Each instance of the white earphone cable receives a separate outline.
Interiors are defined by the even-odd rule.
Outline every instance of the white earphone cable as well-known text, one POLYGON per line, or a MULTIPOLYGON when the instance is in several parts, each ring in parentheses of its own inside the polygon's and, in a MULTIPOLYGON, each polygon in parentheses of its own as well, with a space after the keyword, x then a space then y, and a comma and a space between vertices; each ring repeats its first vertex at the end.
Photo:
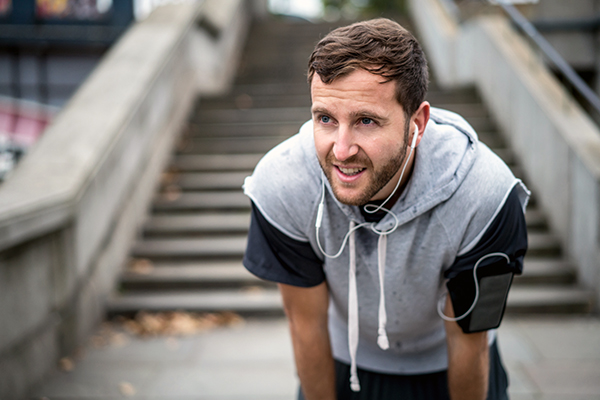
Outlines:
MULTIPOLYGON (((416 141, 418 137, 418 125, 414 132, 409 154, 405 162, 401 172, 400 178, 397 183, 394 189, 385 201, 373 210, 369 210, 368 208, 373 208, 376 206, 367 204, 363 208, 366 213, 373 214, 377 212, 383 208, 385 210, 389 212, 390 211, 382 207, 394 196, 394 195, 398 189, 402 181, 404 174, 406 168, 414 150, 416 146, 416 141)), ((392 231, 396 229, 397 225, 392 229, 392 231)))

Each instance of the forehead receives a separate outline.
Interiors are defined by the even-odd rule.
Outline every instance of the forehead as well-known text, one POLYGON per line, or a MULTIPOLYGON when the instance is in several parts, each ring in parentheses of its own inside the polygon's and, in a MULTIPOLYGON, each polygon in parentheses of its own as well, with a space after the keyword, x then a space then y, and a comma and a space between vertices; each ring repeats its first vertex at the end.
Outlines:
POLYGON ((396 99, 395 93, 396 85, 393 81, 385 82, 384 78, 378 75, 374 74, 362 69, 357 69, 349 74, 342 76, 327 84, 322 81, 316 72, 311 80, 311 95, 313 106, 319 103, 331 103, 335 104, 341 102, 361 104, 369 104, 373 106, 400 106, 396 99))

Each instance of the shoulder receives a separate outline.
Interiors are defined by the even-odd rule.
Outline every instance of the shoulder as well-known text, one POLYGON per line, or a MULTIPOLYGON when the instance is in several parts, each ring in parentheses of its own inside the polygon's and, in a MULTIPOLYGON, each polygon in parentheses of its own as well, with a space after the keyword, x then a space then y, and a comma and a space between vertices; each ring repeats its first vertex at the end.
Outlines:
POLYGON ((309 221, 317 206, 321 185, 321 171, 315 151, 312 126, 313 122, 309 121, 302 126, 299 133, 286 140, 268 152, 258 164, 251 176, 246 178, 244 185, 244 192, 254 203, 268 222, 293 239, 304 241, 309 240, 306 232, 310 225, 309 221))
POLYGON ((447 211, 445 218, 450 223, 460 220, 464 234, 458 250, 459 255, 469 252, 481 238, 490 225, 506 204, 512 192, 520 204, 520 212, 524 212, 530 193, 522 182, 514 176, 508 166, 484 144, 480 142, 477 145, 476 157, 472 167, 457 191, 449 200, 451 206, 447 211))

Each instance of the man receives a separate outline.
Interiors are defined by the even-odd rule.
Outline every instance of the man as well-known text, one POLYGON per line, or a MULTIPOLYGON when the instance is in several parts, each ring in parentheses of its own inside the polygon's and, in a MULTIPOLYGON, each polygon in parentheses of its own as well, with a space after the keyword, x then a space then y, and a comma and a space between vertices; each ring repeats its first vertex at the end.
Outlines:
POLYGON ((530 193, 498 157, 479 141, 471 127, 458 115, 431 107, 425 100, 428 76, 426 61, 418 42, 406 29, 387 19, 374 19, 334 30, 319 42, 310 58, 308 74, 312 100, 312 120, 303 125, 298 134, 268 152, 244 185, 254 207, 244 266, 259 277, 278 282, 289 321, 297 369, 301 384, 299 399, 506 399, 507 378, 500 361, 493 331, 500 323, 513 273, 520 273, 527 243, 523 211, 530 193))

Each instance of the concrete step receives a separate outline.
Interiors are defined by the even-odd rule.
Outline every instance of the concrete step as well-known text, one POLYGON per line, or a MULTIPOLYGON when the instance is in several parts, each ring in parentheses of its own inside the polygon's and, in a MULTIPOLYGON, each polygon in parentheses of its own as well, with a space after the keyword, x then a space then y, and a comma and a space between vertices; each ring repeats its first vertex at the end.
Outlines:
MULTIPOLYGON (((305 73, 305 69, 297 69, 298 65, 290 63, 287 66, 283 67, 279 70, 272 70, 261 74, 257 68, 249 73, 240 74, 236 80, 236 84, 276 84, 283 81, 300 85, 306 83, 305 73)), ((310 54, 306 54, 306 57, 299 58, 298 60, 304 63, 310 54)))
POLYGON ((219 154, 228 153, 233 154, 260 153, 265 153, 275 146, 291 136, 297 132, 299 126, 293 131, 288 131, 286 135, 265 137, 264 136, 250 137, 230 137, 226 139, 217 137, 211 138, 192 138, 181 144, 178 148, 179 154, 219 154))
POLYGON ((218 261, 214 262, 162 263, 156 264, 149 270, 141 272, 127 271, 122 275, 120 289, 128 291, 169 290, 209 289, 236 288, 255 286, 275 287, 275 284, 259 279, 247 271, 240 262, 230 262, 218 261))
POLYGON ((514 165, 510 167, 510 168, 514 176, 524 182, 526 182, 526 174, 523 168, 519 165, 514 165))
POLYGON ((286 123, 300 121, 305 121, 311 118, 310 107, 282 107, 278 108, 261 108, 245 109, 241 110, 237 109, 209 110, 200 110, 192 117, 191 121, 204 126, 204 124, 236 124, 241 123, 245 124, 254 123, 286 123))
POLYGON ((562 253, 560 240, 553 234, 541 232, 541 233, 536 232, 528 233, 528 246, 527 255, 533 257, 559 257, 562 253))
POLYGON ((310 119, 310 114, 305 118, 299 119, 294 121, 278 122, 232 123, 228 122, 209 124, 198 124, 191 122, 189 124, 189 130, 191 137, 200 139, 209 138, 214 138, 223 140, 229 138, 232 140, 235 138, 242 138, 251 136, 258 137, 288 137, 298 132, 301 125, 310 119))
POLYGON ((313 45, 301 45, 287 44, 289 45, 275 46, 268 48, 257 49, 251 57, 246 57, 239 65, 238 74, 236 78, 236 82, 263 80, 270 80, 289 81, 288 78, 294 81, 305 81, 307 62, 313 49, 313 45), (287 46, 295 46, 291 49, 287 46))
POLYGON ((169 185, 175 185, 184 190, 241 190, 244 179, 253 172, 249 170, 247 171, 225 172, 199 172, 174 174, 169 180, 169 185))
POLYGON ((226 191, 224 192, 189 192, 178 194, 174 194, 171 199, 164 195, 159 197, 154 201, 153 211, 157 213, 174 212, 207 211, 217 210, 218 211, 233 211, 246 210, 250 209, 250 199, 240 191, 226 191))
POLYGON ((534 207, 528 207, 525 214, 528 232, 531 233, 535 233, 549 230, 548 229, 548 224, 547 219, 543 211, 538 208, 534 207))
POLYGON ((184 238, 148 238, 140 241, 135 244, 132 250, 132 256, 136 258, 159 259, 212 259, 218 258, 237 259, 242 259, 246 246, 247 239, 245 235, 230 235, 222 237, 184 238))
POLYGON ((170 167, 176 171, 187 172, 220 171, 244 171, 253 170, 256 165, 264 154, 215 154, 193 155, 180 155, 173 157, 170 167))
POLYGON ((337 25, 328 26, 324 26, 319 23, 305 26, 294 24, 284 27, 274 29, 270 27, 266 29, 262 28, 252 30, 252 31, 245 50, 246 56, 252 56, 253 52, 263 48, 269 48, 275 44, 279 44, 287 46, 291 44, 304 45, 310 45, 312 48, 318 39, 324 36, 337 25))
POLYGON ((479 141, 483 142, 485 144, 497 154, 503 152, 501 151, 507 149, 505 140, 495 131, 477 131, 479 141))
POLYGON ((245 93, 240 93, 236 95, 205 100, 204 98, 198 105, 196 109, 205 111, 212 110, 218 110, 233 109, 244 110, 256 108, 265 108, 276 109, 280 107, 285 108, 296 108, 305 107, 310 108, 311 104, 308 91, 304 94, 284 94, 276 96, 266 95, 252 95, 245 93))
POLYGON ((517 164, 517 159, 514 153, 511 149, 507 148, 495 148, 494 151, 508 166, 513 166, 517 164))
POLYGON ((471 118, 475 117, 482 118, 489 118, 489 114, 486 108, 481 102, 477 101, 475 102, 466 103, 456 102, 442 103, 438 103, 434 106, 436 107, 452 111, 460 115, 464 118, 471 118))
POLYGON ((109 317, 117 315, 132 315, 142 310, 152 312, 175 311, 204 312, 234 312, 244 316, 279 316, 283 315, 282 303, 279 293, 276 289, 264 289, 257 287, 245 290, 223 290, 213 291, 201 290, 156 292, 154 291, 116 294, 107 301, 107 313, 109 317))
POLYGON ((516 276, 514 281, 515 285, 531 285, 542 284, 540 285, 572 284, 576 282, 576 272, 575 267, 572 262, 559 258, 542 258, 530 256, 526 256, 524 262, 524 270, 522 275, 516 276))
POLYGON ((172 215, 155 215, 151 217, 144 227, 144 234, 147 236, 167 236, 178 235, 182 236, 191 235, 211 235, 223 233, 247 233, 250 221, 250 212, 244 212, 216 213, 188 213, 172 215))
POLYGON ((588 290, 582 289, 573 285, 567 286, 544 286, 540 285, 532 286, 520 286, 516 285, 510 289, 507 304, 507 314, 528 313, 540 314, 543 313, 566 314, 579 313, 588 313, 592 311, 593 301, 593 293, 588 290))
POLYGON ((452 90, 445 90, 433 87, 431 87, 426 96, 426 100, 431 103, 432 106, 437 107, 437 103, 441 105, 452 103, 472 103, 481 102, 481 98, 474 87, 469 87, 452 90))
MULTIPOLYGON (((245 94, 251 96, 269 96, 274 99, 283 95, 299 95, 306 96, 310 101, 310 88, 306 81, 298 83, 283 82, 273 83, 236 83, 228 94, 224 95, 224 99, 233 99, 242 94, 245 94)), ((209 97, 205 100, 208 101, 209 97)))

